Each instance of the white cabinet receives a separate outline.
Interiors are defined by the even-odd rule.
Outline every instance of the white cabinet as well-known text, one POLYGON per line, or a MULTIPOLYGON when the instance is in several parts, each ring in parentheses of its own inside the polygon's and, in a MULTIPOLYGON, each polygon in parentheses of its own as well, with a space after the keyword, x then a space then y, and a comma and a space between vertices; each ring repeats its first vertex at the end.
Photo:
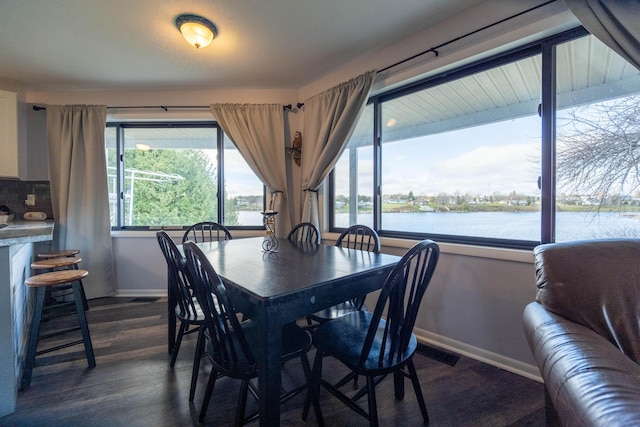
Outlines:
POLYGON ((48 181, 48 157, 46 139, 46 112, 35 111, 19 99, 16 93, 0 90, 0 178, 16 178, 26 181, 48 181))
POLYGON ((18 127, 17 106, 17 94, 5 91, 0 91, 0 177, 7 178, 19 178, 19 168, 20 170, 19 155, 18 127))

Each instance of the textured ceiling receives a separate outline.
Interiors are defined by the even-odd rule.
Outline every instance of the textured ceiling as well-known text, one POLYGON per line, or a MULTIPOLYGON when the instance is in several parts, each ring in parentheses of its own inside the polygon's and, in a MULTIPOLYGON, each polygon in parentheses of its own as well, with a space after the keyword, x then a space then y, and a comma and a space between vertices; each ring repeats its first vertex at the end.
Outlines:
POLYGON ((227 1, 201 0, 0 0, 0 78, 23 85, 28 90, 65 90, 165 88, 169 89, 238 87, 275 88, 298 88, 338 68, 359 55, 401 39, 478 3, 472 0, 312 0, 243 0, 227 1), (200 14, 217 24, 219 35, 209 47, 197 50, 186 43, 174 24, 176 16, 186 13, 200 14))

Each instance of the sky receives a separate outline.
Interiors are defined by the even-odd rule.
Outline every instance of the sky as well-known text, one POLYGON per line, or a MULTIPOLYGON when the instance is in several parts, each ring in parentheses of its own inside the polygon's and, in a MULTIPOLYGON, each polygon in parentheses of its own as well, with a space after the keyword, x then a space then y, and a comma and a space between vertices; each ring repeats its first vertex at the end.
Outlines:
MULTIPOLYGON (((416 195, 435 195, 439 193, 466 193, 488 195, 496 192, 507 194, 513 192, 529 195, 538 195, 537 180, 539 175, 540 137, 540 119, 534 116, 428 136, 387 143, 382 145, 382 194, 407 193, 411 191, 416 195)), ((360 149, 358 162, 360 171, 372 170, 371 149, 360 149)), ((359 175, 359 194, 371 194, 372 177, 371 172, 359 175)), ((343 161, 337 182, 338 193, 346 194, 347 188, 346 162, 343 161)))

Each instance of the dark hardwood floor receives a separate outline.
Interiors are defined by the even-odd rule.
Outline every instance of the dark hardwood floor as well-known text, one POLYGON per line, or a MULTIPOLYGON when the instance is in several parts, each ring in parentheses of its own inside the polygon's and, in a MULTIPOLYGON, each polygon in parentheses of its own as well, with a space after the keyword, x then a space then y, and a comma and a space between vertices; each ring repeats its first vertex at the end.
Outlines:
MULTIPOLYGON (((71 348, 62 354, 46 358, 35 368, 30 390, 19 393, 16 412, 0 419, 1 426, 198 426, 197 418, 209 370, 208 361, 203 364, 194 403, 190 404, 188 399, 195 335, 186 337, 174 368, 170 369, 166 343, 166 299, 104 298, 90 301, 89 322, 98 367, 88 370, 81 345, 71 348)), ((417 353, 414 357, 431 421, 429 426, 544 426, 544 390, 541 384, 465 357, 459 357, 454 366, 417 353)), ((393 396, 392 378, 387 378, 376 388, 381 426, 422 426, 422 420, 411 385, 407 383, 404 401, 396 401, 393 396)), ((206 425, 230 425, 233 419, 239 382, 222 377, 217 383, 206 421, 206 425)), ((368 422, 323 390, 320 401, 326 426, 367 426, 368 422)), ((306 424, 300 420, 304 397, 299 395, 282 406, 282 425, 317 426, 312 412, 306 424)), ((303 373, 298 361, 290 361, 283 367, 283 384, 300 382, 303 373)), ((324 372, 339 378, 344 371, 340 365, 328 358, 324 372)), ((257 406, 249 396, 248 412, 257 406)), ((313 349, 308 356, 312 362, 313 349)))

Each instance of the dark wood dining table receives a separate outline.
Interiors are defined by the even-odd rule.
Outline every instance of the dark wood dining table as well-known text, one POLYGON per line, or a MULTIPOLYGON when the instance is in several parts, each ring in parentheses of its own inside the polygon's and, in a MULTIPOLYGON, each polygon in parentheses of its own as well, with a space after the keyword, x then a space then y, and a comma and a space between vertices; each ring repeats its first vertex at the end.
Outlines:
POLYGON ((262 248, 263 237, 214 242, 198 243, 227 288, 237 309, 257 323, 260 330, 260 342, 256 352, 259 375, 258 379, 260 418, 260 426, 278 426, 280 421, 281 364, 280 359, 282 326, 319 310, 327 308, 340 302, 381 288, 386 277, 399 260, 398 256, 303 242, 291 242, 286 239, 278 239, 278 251, 274 253, 265 253, 262 248))

